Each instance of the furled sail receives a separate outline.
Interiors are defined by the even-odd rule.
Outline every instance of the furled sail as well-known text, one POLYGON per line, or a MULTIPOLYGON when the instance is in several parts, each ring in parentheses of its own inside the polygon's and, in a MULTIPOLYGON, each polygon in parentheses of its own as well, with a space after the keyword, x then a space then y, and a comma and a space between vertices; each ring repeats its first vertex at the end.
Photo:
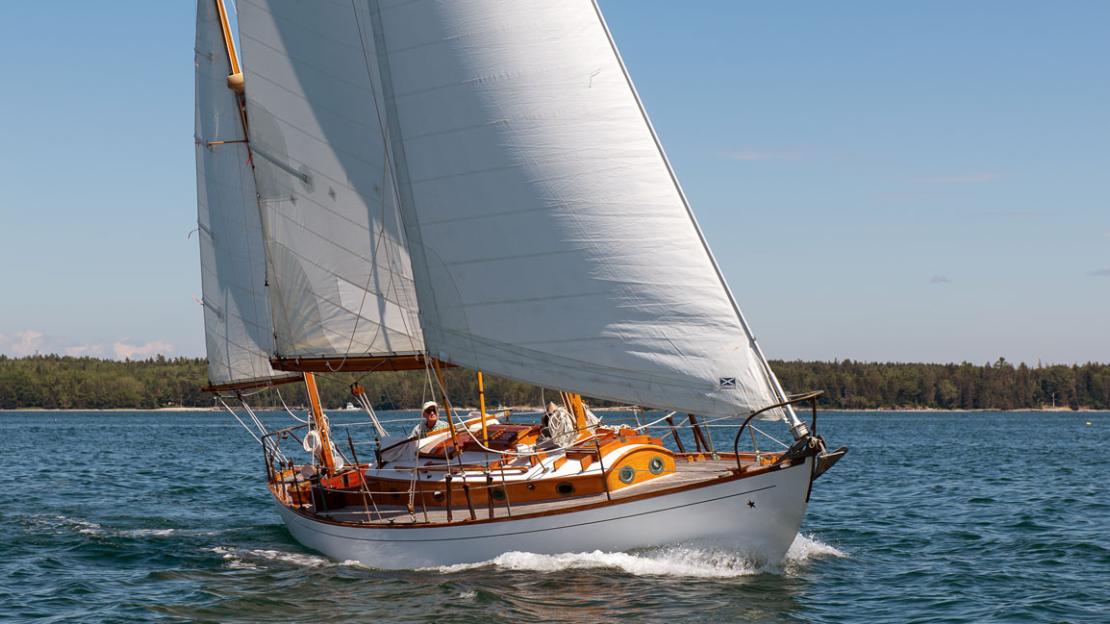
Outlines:
MULTIPOLYGON (((712 415, 731 414, 776 403, 777 386, 718 270, 628 78, 599 11, 591 0, 384 0, 368 3, 388 136, 419 296, 424 337, 429 352, 452 362, 504 376, 608 399, 712 415)), ((334 40, 312 60, 321 64, 350 39, 351 23, 335 26, 334 40)), ((324 43, 318 26, 302 26, 300 36, 324 43)), ((330 106, 345 106, 350 87, 327 100, 330 106)), ((374 119, 369 105, 351 115, 374 119)))
POLYGON ((272 338, 269 303, 265 287, 265 260, 254 181, 234 93, 228 87, 227 78, 231 70, 215 2, 202 0, 197 5, 196 56, 196 106, 195 129, 199 238, 209 383, 211 387, 245 387, 296 380, 300 377, 273 371, 269 360, 272 338))
POLYGON ((367 68, 374 64, 369 31, 361 31, 356 13, 366 13, 365 3, 240 0, 238 7, 250 135, 267 246, 276 351, 281 361, 323 360, 330 371, 354 358, 424 353, 410 263, 404 239, 383 129, 378 117, 375 89, 367 68))

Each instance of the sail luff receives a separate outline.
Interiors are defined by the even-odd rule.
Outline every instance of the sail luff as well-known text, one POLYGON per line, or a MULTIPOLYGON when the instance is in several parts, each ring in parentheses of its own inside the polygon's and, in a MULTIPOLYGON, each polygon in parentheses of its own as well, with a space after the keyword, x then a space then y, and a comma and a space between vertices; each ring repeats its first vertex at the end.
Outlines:
POLYGON ((268 299, 264 284, 265 264, 253 174, 250 165, 237 99, 227 82, 234 69, 234 52, 226 41, 219 0, 203 0, 197 3, 196 60, 196 143, 198 226, 209 385, 207 389, 216 391, 266 386, 294 380, 298 377, 275 371, 269 366, 269 351, 272 345, 272 329, 268 299))

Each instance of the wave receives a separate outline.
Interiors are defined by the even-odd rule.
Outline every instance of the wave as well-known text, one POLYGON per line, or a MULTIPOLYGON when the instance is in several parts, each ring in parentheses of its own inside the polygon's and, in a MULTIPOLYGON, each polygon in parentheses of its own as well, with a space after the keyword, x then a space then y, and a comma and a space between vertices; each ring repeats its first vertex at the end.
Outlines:
POLYGON ((226 561, 229 568, 238 569, 258 569, 260 564, 268 562, 274 562, 301 567, 312 568, 334 565, 333 561, 321 556, 269 549, 245 549, 226 546, 218 546, 206 549, 219 555, 226 561))
MULTIPOLYGON (((24 516, 24 522, 38 531, 46 530, 55 533, 76 533, 81 535, 108 538, 118 537, 129 538, 167 537, 181 533, 198 533, 194 531, 180 531, 174 528, 151 528, 123 529, 109 526, 107 527, 92 521, 60 514, 46 515, 40 515, 24 516)), ((202 531, 201 535, 215 535, 220 531, 202 531)))
POLYGON ((829 557, 846 558, 848 554, 835 547, 800 533, 792 543, 785 556, 784 563, 791 564, 800 564, 812 559, 817 559, 829 557))
POLYGON ((78 518, 57 514, 53 515, 33 515, 24 517, 22 522, 38 531, 44 530, 56 533, 74 532, 84 535, 104 535, 106 532, 103 526, 97 523, 78 518))
POLYGON ((178 530, 171 528, 167 528, 163 529, 140 529, 124 530, 119 532, 119 535, 127 537, 167 537, 175 534, 178 530))
POLYGON ((799 534, 794 540, 782 562, 778 564, 760 563, 734 551, 678 546, 657 548, 633 553, 600 551, 546 555, 524 552, 507 552, 489 561, 428 568, 426 570, 448 574, 486 567, 494 567, 517 571, 556 572, 575 569, 615 569, 634 576, 669 576, 711 578, 730 578, 765 573, 781 573, 805 564, 811 560, 829 557, 847 557, 844 552, 814 538, 799 534))

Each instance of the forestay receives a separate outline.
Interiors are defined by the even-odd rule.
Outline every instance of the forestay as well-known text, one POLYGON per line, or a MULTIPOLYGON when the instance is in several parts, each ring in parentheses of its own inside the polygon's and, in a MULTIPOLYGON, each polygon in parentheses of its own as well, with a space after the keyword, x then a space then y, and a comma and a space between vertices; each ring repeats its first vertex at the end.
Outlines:
POLYGON ((339 357, 423 352, 409 257, 405 246, 370 74, 372 43, 365 41, 353 12, 367 12, 364 3, 241 0, 238 5, 250 135, 266 237, 277 356, 286 357, 339 357))
MULTIPOLYGON (((599 12, 590 0, 539 1, 455 0, 449 2, 389 0, 369 4, 384 102, 398 186, 418 288, 427 351, 452 362, 504 376, 608 399, 712 415, 732 414, 774 403, 773 381, 728 292, 629 81, 599 12)), ((333 37, 314 62, 342 54, 351 24, 335 24, 333 37)), ((329 106, 346 107, 361 92, 337 87, 329 106)), ((322 24, 300 32, 321 45, 322 24)), ((367 105, 359 118, 373 118, 367 105)))
POLYGON ((298 378, 271 370, 269 355, 273 343, 269 304, 265 287, 265 261, 254 181, 234 94, 227 85, 230 66, 215 5, 211 0, 197 2, 196 61, 196 106, 195 129, 199 236, 209 384, 213 386, 264 384, 298 378))

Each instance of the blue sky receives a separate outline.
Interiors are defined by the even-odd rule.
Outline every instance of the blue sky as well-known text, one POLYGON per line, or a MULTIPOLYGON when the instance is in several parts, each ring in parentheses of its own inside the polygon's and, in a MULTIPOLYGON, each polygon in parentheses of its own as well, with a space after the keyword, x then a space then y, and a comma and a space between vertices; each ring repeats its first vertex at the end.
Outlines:
MULTIPOLYGON (((1110 361, 1110 2, 783 2, 604 0, 600 2, 626 63, 726 276, 770 358, 912 361, 1110 361)), ((0 151, 0 276, 0 353, 67 352, 123 357, 204 353, 196 238, 186 239, 196 220, 193 151, 193 2, 0 2, 0 120, 4 149, 0 151)))

